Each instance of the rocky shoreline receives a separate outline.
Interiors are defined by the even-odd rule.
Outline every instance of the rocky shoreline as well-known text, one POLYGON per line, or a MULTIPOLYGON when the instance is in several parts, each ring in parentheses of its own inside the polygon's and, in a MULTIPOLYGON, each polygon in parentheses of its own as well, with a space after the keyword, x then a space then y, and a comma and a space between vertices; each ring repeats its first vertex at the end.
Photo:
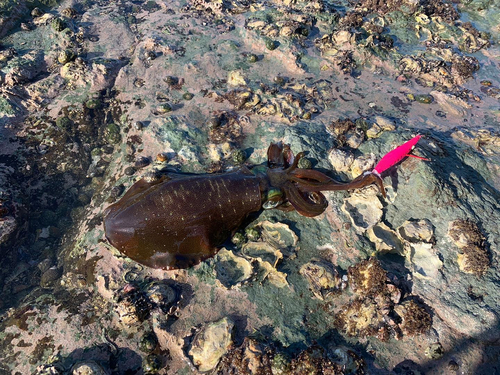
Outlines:
POLYGON ((481 1, 408 0, 388 2, 268 1, 11 1, 0 1, 0 247, 3 267, 0 272, 0 374, 109 374, 113 373, 398 374, 493 374, 499 372, 499 307, 500 137, 499 133, 500 63, 498 4, 481 1), (348 182, 370 168, 387 152, 418 134, 423 136, 413 153, 431 161, 408 158, 382 175, 388 198, 383 198, 375 187, 325 194, 329 205, 322 215, 312 218, 271 209, 250 217, 214 257, 186 270, 163 271, 140 266, 106 243, 102 222, 104 209, 119 199, 134 182, 165 169, 188 173, 222 173, 233 168, 266 162, 269 143, 283 141, 295 152, 307 152, 299 167, 317 169, 336 179, 348 182))

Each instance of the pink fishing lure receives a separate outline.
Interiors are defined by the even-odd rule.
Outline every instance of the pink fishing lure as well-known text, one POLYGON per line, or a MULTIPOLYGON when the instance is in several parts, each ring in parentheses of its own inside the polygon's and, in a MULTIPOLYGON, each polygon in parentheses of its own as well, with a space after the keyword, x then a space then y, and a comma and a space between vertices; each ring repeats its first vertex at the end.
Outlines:
POLYGON ((409 154, 421 137, 421 135, 418 135, 410 140, 399 146, 385 155, 379 162, 372 171, 380 175, 382 173, 402 160, 405 156, 415 157, 424 160, 430 160, 425 158, 409 154))

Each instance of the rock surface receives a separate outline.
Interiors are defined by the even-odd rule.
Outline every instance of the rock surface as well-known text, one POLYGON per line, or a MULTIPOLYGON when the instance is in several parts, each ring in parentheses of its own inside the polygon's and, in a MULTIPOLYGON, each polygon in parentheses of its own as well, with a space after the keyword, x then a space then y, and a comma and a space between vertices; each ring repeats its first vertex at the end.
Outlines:
POLYGON ((200 372, 281 374, 326 373, 457 373, 490 375, 499 371, 499 338, 500 151, 499 114, 500 87, 499 4, 480 1, 329 2, 325 1, 211 1, 197 0, 110 1, 0 0, 0 286, 0 374, 55 374, 77 372, 84 364, 95 373, 126 373, 195 374, 200 372), (347 181, 372 168, 382 156, 419 133, 422 137, 412 153, 430 161, 406 158, 382 174, 387 199, 373 186, 352 191, 325 192, 328 208, 314 219, 270 208, 247 219, 216 256, 188 269, 165 271, 142 267, 107 244, 102 223, 104 212, 139 178, 156 181, 162 168, 189 173, 211 173, 266 162, 269 143, 282 141, 308 157, 298 166, 317 169, 340 181, 347 181))

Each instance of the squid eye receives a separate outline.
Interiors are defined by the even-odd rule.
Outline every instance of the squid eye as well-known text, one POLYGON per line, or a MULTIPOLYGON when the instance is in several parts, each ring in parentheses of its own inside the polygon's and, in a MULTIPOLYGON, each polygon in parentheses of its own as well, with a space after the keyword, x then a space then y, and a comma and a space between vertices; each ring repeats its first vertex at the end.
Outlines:
POLYGON ((267 198, 265 202, 263 203, 262 207, 265 209, 271 209, 275 208, 281 204, 283 203, 283 193, 281 189, 275 188, 271 188, 267 193, 266 198, 267 198))
POLYGON ((265 208, 266 210, 275 208, 281 204, 282 202, 281 200, 271 201, 273 200, 269 200, 265 202, 264 202, 262 206, 264 210, 265 208))

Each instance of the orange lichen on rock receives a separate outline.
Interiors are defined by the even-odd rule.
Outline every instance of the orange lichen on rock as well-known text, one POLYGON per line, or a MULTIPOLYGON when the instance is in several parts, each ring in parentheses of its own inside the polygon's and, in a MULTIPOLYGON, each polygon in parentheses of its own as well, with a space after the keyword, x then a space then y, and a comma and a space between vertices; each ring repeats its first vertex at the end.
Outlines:
POLYGON ((348 274, 349 283, 352 290, 357 294, 363 296, 374 296, 378 294, 384 293, 388 290, 386 285, 387 277, 387 273, 381 266, 379 261, 374 258, 370 258, 359 263, 354 266, 349 267, 348 274))
POLYGON ((466 273, 471 273, 480 276, 484 275, 490 265, 490 261, 485 237, 477 225, 477 224, 469 220, 458 219, 449 224, 448 235, 461 250, 457 257, 457 260, 460 270, 466 273))
POLYGON ((375 336, 384 341, 389 338, 389 328, 384 319, 387 312, 385 309, 381 309, 377 302, 370 298, 365 299, 357 299, 342 308, 342 312, 337 315, 335 324, 337 328, 339 328, 350 336, 362 337, 375 336))
POLYGON ((371 258, 348 268, 349 285, 356 296, 354 300, 344 305, 336 317, 335 326, 350 336, 364 337, 373 336, 385 341, 392 337, 399 339, 404 335, 412 336, 426 332, 430 327, 432 323, 431 315, 413 299, 400 302, 403 293, 399 287, 390 280, 378 260, 371 258))
POLYGON ((400 326, 403 332, 403 334, 411 336, 424 333, 430 329, 432 323, 432 319, 430 314, 421 306, 413 300, 409 300, 411 301, 406 301, 401 304, 396 306, 394 310, 399 315, 402 320, 400 326))

